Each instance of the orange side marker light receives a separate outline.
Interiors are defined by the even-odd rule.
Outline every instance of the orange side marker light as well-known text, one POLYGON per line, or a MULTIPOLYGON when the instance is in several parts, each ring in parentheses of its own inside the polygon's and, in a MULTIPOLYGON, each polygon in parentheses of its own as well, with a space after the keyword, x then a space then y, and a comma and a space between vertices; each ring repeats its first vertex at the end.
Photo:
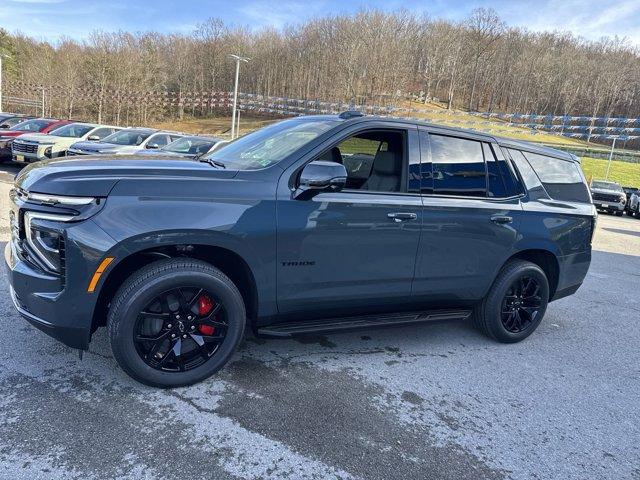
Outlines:
POLYGON ((103 261, 100 263, 92 277, 87 290, 88 293, 93 293, 102 274, 114 259, 114 257, 105 257, 103 261))

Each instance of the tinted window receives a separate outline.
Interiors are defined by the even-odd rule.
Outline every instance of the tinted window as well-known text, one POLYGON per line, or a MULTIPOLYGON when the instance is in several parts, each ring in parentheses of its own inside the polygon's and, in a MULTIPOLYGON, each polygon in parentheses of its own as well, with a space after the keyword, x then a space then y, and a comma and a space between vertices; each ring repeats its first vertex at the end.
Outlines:
POLYGON ((437 194, 482 197, 486 196, 486 171, 481 142, 466 139, 430 134, 429 137, 431 156, 433 184, 433 191, 437 194))
POLYGON ((587 187, 583 180, 579 170, 579 166, 575 162, 563 160, 543 155, 527 152, 523 153, 537 174, 550 197, 558 200, 589 203, 590 199, 587 187))
POLYGON ((403 164, 405 157, 405 136, 403 131, 365 131, 348 138, 322 153, 317 159, 342 163, 347 171, 347 177, 346 188, 382 192, 397 192, 405 190, 402 185, 403 164))
POLYGON ((500 149, 489 144, 483 142, 483 150, 487 166, 488 182, 488 197, 503 198, 512 197, 522 193, 519 183, 511 167, 508 162, 504 157, 500 149))
POLYGON ((539 179, 527 160, 519 150, 508 149, 512 159, 523 180, 526 187, 530 194, 534 193, 546 197, 546 195, 539 179))

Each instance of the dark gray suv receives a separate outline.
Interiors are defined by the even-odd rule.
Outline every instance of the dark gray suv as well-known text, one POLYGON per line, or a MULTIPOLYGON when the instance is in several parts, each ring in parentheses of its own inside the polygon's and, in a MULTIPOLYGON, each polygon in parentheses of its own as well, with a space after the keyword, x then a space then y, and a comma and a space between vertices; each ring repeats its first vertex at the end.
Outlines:
POLYGON ((5 253, 14 305, 31 323, 72 348, 87 349, 93 332, 106 324, 115 358, 127 374, 148 385, 170 387, 191 384, 209 377, 227 362, 249 327, 258 335, 280 337, 316 332, 471 318, 480 331, 501 342, 518 342, 531 334, 542 321, 548 302, 572 294, 579 288, 589 268, 596 213, 578 161, 570 154, 484 134, 405 120, 369 117, 347 112, 338 116, 301 117, 280 122, 250 134, 198 160, 144 157, 76 157, 30 164, 19 176, 12 194, 11 237, 5 253))

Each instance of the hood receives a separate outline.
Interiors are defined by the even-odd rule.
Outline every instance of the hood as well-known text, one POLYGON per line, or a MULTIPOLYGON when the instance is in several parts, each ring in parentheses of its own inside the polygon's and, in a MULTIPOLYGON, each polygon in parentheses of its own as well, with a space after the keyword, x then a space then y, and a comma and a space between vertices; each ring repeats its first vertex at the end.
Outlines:
POLYGON ((21 135, 21 140, 26 141, 45 144, 52 144, 62 139, 66 139, 66 137, 60 137, 52 135, 40 133, 28 133, 30 134, 21 135))
POLYGON ((114 144, 105 143, 97 141, 79 141, 70 145, 70 149, 95 154, 99 153, 100 149, 108 148, 114 144))
POLYGON ((25 135, 25 131, 5 130, 0 130, 0 137, 15 137, 25 135))
POLYGON ((106 197, 119 180, 151 177, 158 180, 196 177, 200 179, 204 176, 211 178, 233 178, 238 174, 237 170, 217 169, 206 163, 185 159, 157 159, 132 155, 119 157, 95 156, 84 156, 47 160, 33 163, 23 169, 16 179, 16 186, 28 191, 61 195, 78 196, 95 196, 106 197))
POLYGON ((80 150, 83 152, 91 154, 128 153, 136 153, 140 148, 140 146, 130 145, 123 145, 101 142, 82 141, 84 142, 77 142, 71 146, 75 150, 80 150))

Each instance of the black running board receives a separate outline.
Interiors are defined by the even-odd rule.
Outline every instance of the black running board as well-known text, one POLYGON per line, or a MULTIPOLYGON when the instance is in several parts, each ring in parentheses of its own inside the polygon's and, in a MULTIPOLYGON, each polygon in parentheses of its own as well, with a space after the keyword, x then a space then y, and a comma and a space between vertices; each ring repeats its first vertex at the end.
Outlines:
POLYGON ((367 329, 392 326, 408 325, 435 321, 454 320, 462 320, 468 318, 471 314, 471 310, 440 310, 434 311, 403 313, 324 319, 320 320, 290 322, 275 324, 256 329, 259 336, 286 338, 302 334, 325 333, 352 330, 367 329))

